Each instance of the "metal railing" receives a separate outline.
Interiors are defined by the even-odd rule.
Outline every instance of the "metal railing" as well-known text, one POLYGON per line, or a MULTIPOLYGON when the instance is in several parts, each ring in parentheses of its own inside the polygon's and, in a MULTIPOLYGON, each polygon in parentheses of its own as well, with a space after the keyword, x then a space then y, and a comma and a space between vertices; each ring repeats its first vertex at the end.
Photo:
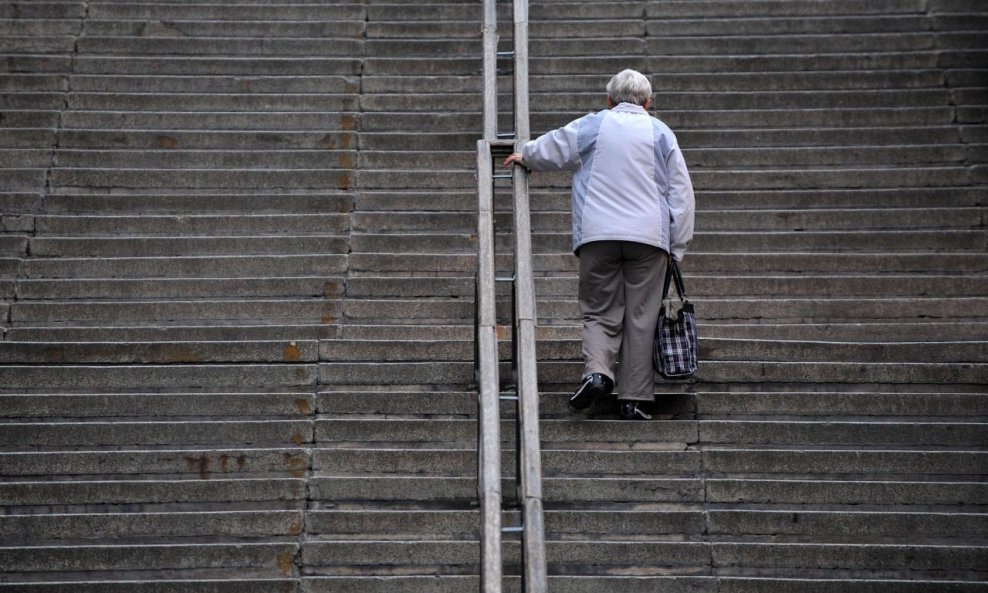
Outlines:
POLYGON ((513 0, 513 52, 498 52, 496 0, 484 0, 483 35, 483 139, 477 142, 478 222, 478 266, 475 307, 475 371, 478 388, 478 494, 481 512, 481 592, 501 593, 503 580, 502 533, 518 529, 502 527, 500 401, 516 402, 516 504, 521 516, 522 550, 522 590, 526 593, 545 593, 547 589, 539 427, 539 403, 535 343, 536 321, 527 170, 515 165, 510 173, 495 174, 495 154, 520 150, 529 135, 528 108, 528 0, 513 0), (512 188, 514 247, 514 270, 510 276, 498 277, 496 270, 494 196, 496 178, 511 178, 512 188), (503 394, 501 388, 497 332, 496 285, 499 281, 512 283, 512 366, 514 395, 503 394), (499 134, 497 130, 497 60, 499 56, 512 56, 514 77, 514 133, 499 134))

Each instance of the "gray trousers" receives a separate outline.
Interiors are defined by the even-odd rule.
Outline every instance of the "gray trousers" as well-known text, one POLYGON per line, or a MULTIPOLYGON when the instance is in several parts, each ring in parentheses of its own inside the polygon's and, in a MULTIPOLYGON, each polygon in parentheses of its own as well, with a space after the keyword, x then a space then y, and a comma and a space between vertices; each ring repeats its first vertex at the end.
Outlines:
POLYGON ((617 397, 623 400, 654 401, 654 374, 652 362, 652 352, 655 327, 661 305, 661 292, 668 260, 667 252, 655 247, 630 241, 600 241, 585 244, 580 248, 579 303, 583 319, 583 354, 585 361, 584 376, 594 373, 601 373, 615 380, 617 397), (616 376, 614 369, 619 359, 616 376))

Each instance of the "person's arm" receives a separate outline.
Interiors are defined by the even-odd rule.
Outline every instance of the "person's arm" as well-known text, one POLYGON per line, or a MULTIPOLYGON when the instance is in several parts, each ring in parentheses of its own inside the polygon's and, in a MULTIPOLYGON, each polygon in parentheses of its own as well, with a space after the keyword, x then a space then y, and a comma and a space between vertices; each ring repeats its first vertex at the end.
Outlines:
POLYGON ((681 261, 693 236, 695 209, 695 200, 693 186, 681 150, 677 147, 668 154, 667 161, 667 169, 669 177, 669 200, 671 224, 670 243, 670 253, 677 261, 681 261))
POLYGON ((580 165, 580 159, 577 143, 577 134, 579 127, 579 120, 575 120, 565 126, 549 132, 525 144, 521 153, 514 153, 508 156, 503 163, 506 167, 514 162, 535 171, 546 171, 577 170, 580 165))

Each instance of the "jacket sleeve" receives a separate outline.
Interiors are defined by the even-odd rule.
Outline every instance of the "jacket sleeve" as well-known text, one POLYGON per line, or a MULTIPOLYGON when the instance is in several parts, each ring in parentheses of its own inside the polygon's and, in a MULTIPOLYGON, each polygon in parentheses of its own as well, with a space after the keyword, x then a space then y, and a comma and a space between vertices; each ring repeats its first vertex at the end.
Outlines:
POLYGON ((563 127, 551 131, 525 144, 522 151, 523 162, 526 167, 535 171, 559 171, 563 170, 574 171, 579 169, 581 162, 577 141, 580 119, 576 119, 563 127))
POLYGON ((668 197, 670 209, 671 228, 670 237, 670 251, 676 261, 681 261, 693 237, 695 209, 695 200, 693 187, 681 150, 677 147, 669 153, 667 160, 667 166, 669 185, 669 192, 668 197))

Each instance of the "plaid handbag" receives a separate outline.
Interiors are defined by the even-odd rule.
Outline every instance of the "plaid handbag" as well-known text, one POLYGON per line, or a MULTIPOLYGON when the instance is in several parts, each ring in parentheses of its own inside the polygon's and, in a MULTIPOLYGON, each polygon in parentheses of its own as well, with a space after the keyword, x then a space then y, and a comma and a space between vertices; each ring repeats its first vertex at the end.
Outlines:
POLYGON ((653 364, 656 371, 665 379, 688 379, 696 372, 698 365, 698 347, 693 305, 687 300, 681 274, 676 261, 671 259, 667 269, 662 296, 663 303, 657 323, 653 351, 653 364), (673 316, 667 300, 670 285, 673 279, 682 305, 677 316, 673 316))

